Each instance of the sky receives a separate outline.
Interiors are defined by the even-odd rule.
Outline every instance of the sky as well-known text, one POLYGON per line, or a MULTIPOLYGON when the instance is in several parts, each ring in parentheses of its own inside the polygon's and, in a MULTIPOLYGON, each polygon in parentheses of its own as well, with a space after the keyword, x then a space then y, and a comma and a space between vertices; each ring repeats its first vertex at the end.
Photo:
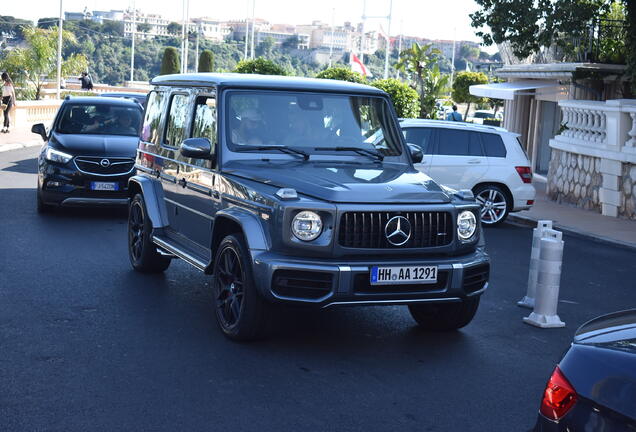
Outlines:
MULTIPOLYGON (((390 31, 391 35, 401 34, 432 39, 449 39, 480 41, 470 24, 470 14, 479 8, 474 0, 393 0, 393 17, 390 31)), ((272 23, 307 24, 315 20, 331 23, 333 18, 337 26, 345 21, 360 22, 365 0, 255 0, 255 15, 272 23)), ((63 11, 81 11, 86 7, 90 10, 126 9, 134 3, 137 9, 149 13, 157 13, 177 21, 182 20, 183 0, 160 1, 154 0, 63 0, 63 11)), ((251 14, 252 0, 189 0, 190 17, 200 17, 205 16, 222 20, 235 19, 242 19, 251 14)), ((52 0, 28 0, 22 1, 3 2, 0 14, 35 20, 41 17, 59 16, 60 1, 52 0)), ((391 0, 366 0, 367 8, 366 15, 370 17, 388 16, 391 0)), ((387 18, 368 18, 366 28, 370 30, 378 29, 380 24, 386 33, 388 29, 387 18)), ((496 51, 496 47, 482 47, 486 51, 491 52, 496 51)))

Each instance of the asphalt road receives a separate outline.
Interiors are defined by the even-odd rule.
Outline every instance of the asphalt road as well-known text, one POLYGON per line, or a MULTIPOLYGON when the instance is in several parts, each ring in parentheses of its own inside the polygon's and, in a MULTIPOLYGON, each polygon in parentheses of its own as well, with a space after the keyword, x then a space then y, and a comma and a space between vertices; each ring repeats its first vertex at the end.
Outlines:
POLYGON ((447 333, 419 332, 404 307, 345 308, 317 311, 282 309, 277 316, 273 334, 268 340, 249 344, 230 343, 218 330, 210 308, 209 279, 182 262, 174 262, 164 275, 150 276, 134 273, 128 262, 125 236, 126 216, 124 211, 71 210, 40 217, 35 210, 35 148, 0 154, 0 431, 178 431, 498 431, 527 430, 533 425, 544 384, 580 324, 596 315, 636 306, 636 252, 567 236, 559 313, 568 326, 562 329, 540 330, 521 323, 528 311, 514 305, 525 293, 531 234, 530 229, 509 225, 486 231, 493 264, 491 284, 474 321, 462 331, 447 333))

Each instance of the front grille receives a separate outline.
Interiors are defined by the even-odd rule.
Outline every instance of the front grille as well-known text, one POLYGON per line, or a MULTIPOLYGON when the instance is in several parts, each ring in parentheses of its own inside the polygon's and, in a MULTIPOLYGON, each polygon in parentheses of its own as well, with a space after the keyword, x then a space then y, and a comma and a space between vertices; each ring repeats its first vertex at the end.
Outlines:
POLYGON ((449 212, 345 212, 341 218, 338 238, 340 246, 350 248, 376 248, 380 249, 391 248, 420 248, 444 246, 450 244, 453 238, 453 228, 452 217, 449 212), (402 216, 409 220, 411 232, 409 240, 401 246, 395 246, 388 241, 385 234, 385 228, 389 220, 396 216, 402 216))
POLYGON ((332 292, 333 284, 333 278, 331 274, 320 272, 292 270, 276 270, 273 277, 272 290, 276 295, 283 297, 303 299, 315 300, 325 296, 332 292))
POLYGON ((384 285, 371 285, 369 273, 357 274, 354 279, 354 292, 357 294, 415 294, 441 290, 446 288, 448 277, 448 271, 438 271, 437 280, 435 283, 423 284, 406 284, 384 285))
POLYGON ((485 284, 489 278, 489 271, 490 267, 489 264, 484 264, 476 266, 467 268, 464 270, 463 283, 463 289, 468 293, 476 292, 483 288, 485 284))
POLYGON ((102 176, 111 176, 128 174, 133 169, 135 161, 131 158, 109 157, 87 157, 82 156, 74 158, 75 164, 80 171, 90 174, 102 176), (102 161, 109 161, 107 163, 102 161))

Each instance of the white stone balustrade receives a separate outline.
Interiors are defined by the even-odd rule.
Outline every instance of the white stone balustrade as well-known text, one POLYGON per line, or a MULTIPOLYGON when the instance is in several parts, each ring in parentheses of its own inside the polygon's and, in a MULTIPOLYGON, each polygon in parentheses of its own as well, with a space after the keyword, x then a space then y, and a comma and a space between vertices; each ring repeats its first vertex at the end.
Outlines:
POLYGON ((19 127, 29 126, 36 123, 50 123, 54 118, 56 113, 62 102, 61 100, 41 100, 37 101, 19 101, 14 112, 14 124, 19 127))
POLYGON ((634 176, 636 163, 636 99, 621 99, 604 101, 566 100, 559 101, 563 116, 564 131, 550 140, 550 147, 563 152, 598 159, 602 176, 602 185, 599 191, 599 200, 603 215, 615 216, 622 214, 633 218, 634 211, 626 203, 633 203, 631 185, 636 183, 634 176), (624 185, 628 185, 630 190, 626 191, 624 185))

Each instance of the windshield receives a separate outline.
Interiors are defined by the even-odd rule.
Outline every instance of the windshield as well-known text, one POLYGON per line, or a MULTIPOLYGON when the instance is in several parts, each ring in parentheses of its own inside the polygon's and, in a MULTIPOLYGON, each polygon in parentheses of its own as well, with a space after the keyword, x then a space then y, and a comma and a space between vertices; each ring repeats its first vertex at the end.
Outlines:
POLYGON ((136 136, 139 134, 139 130, 141 119, 141 111, 139 108, 116 105, 99 104, 93 105, 89 104, 75 105, 68 104, 64 108, 57 130, 57 132, 64 134, 85 134, 108 135, 136 136))
POLYGON ((297 149, 310 154, 333 151, 351 151, 361 150, 384 156, 397 156, 401 154, 400 142, 393 138, 393 134, 388 133, 393 116, 384 98, 377 97, 267 91, 257 92, 234 91, 229 93, 228 102, 228 134, 227 138, 230 148, 235 151, 251 150, 266 151, 268 146, 283 146, 297 149))

